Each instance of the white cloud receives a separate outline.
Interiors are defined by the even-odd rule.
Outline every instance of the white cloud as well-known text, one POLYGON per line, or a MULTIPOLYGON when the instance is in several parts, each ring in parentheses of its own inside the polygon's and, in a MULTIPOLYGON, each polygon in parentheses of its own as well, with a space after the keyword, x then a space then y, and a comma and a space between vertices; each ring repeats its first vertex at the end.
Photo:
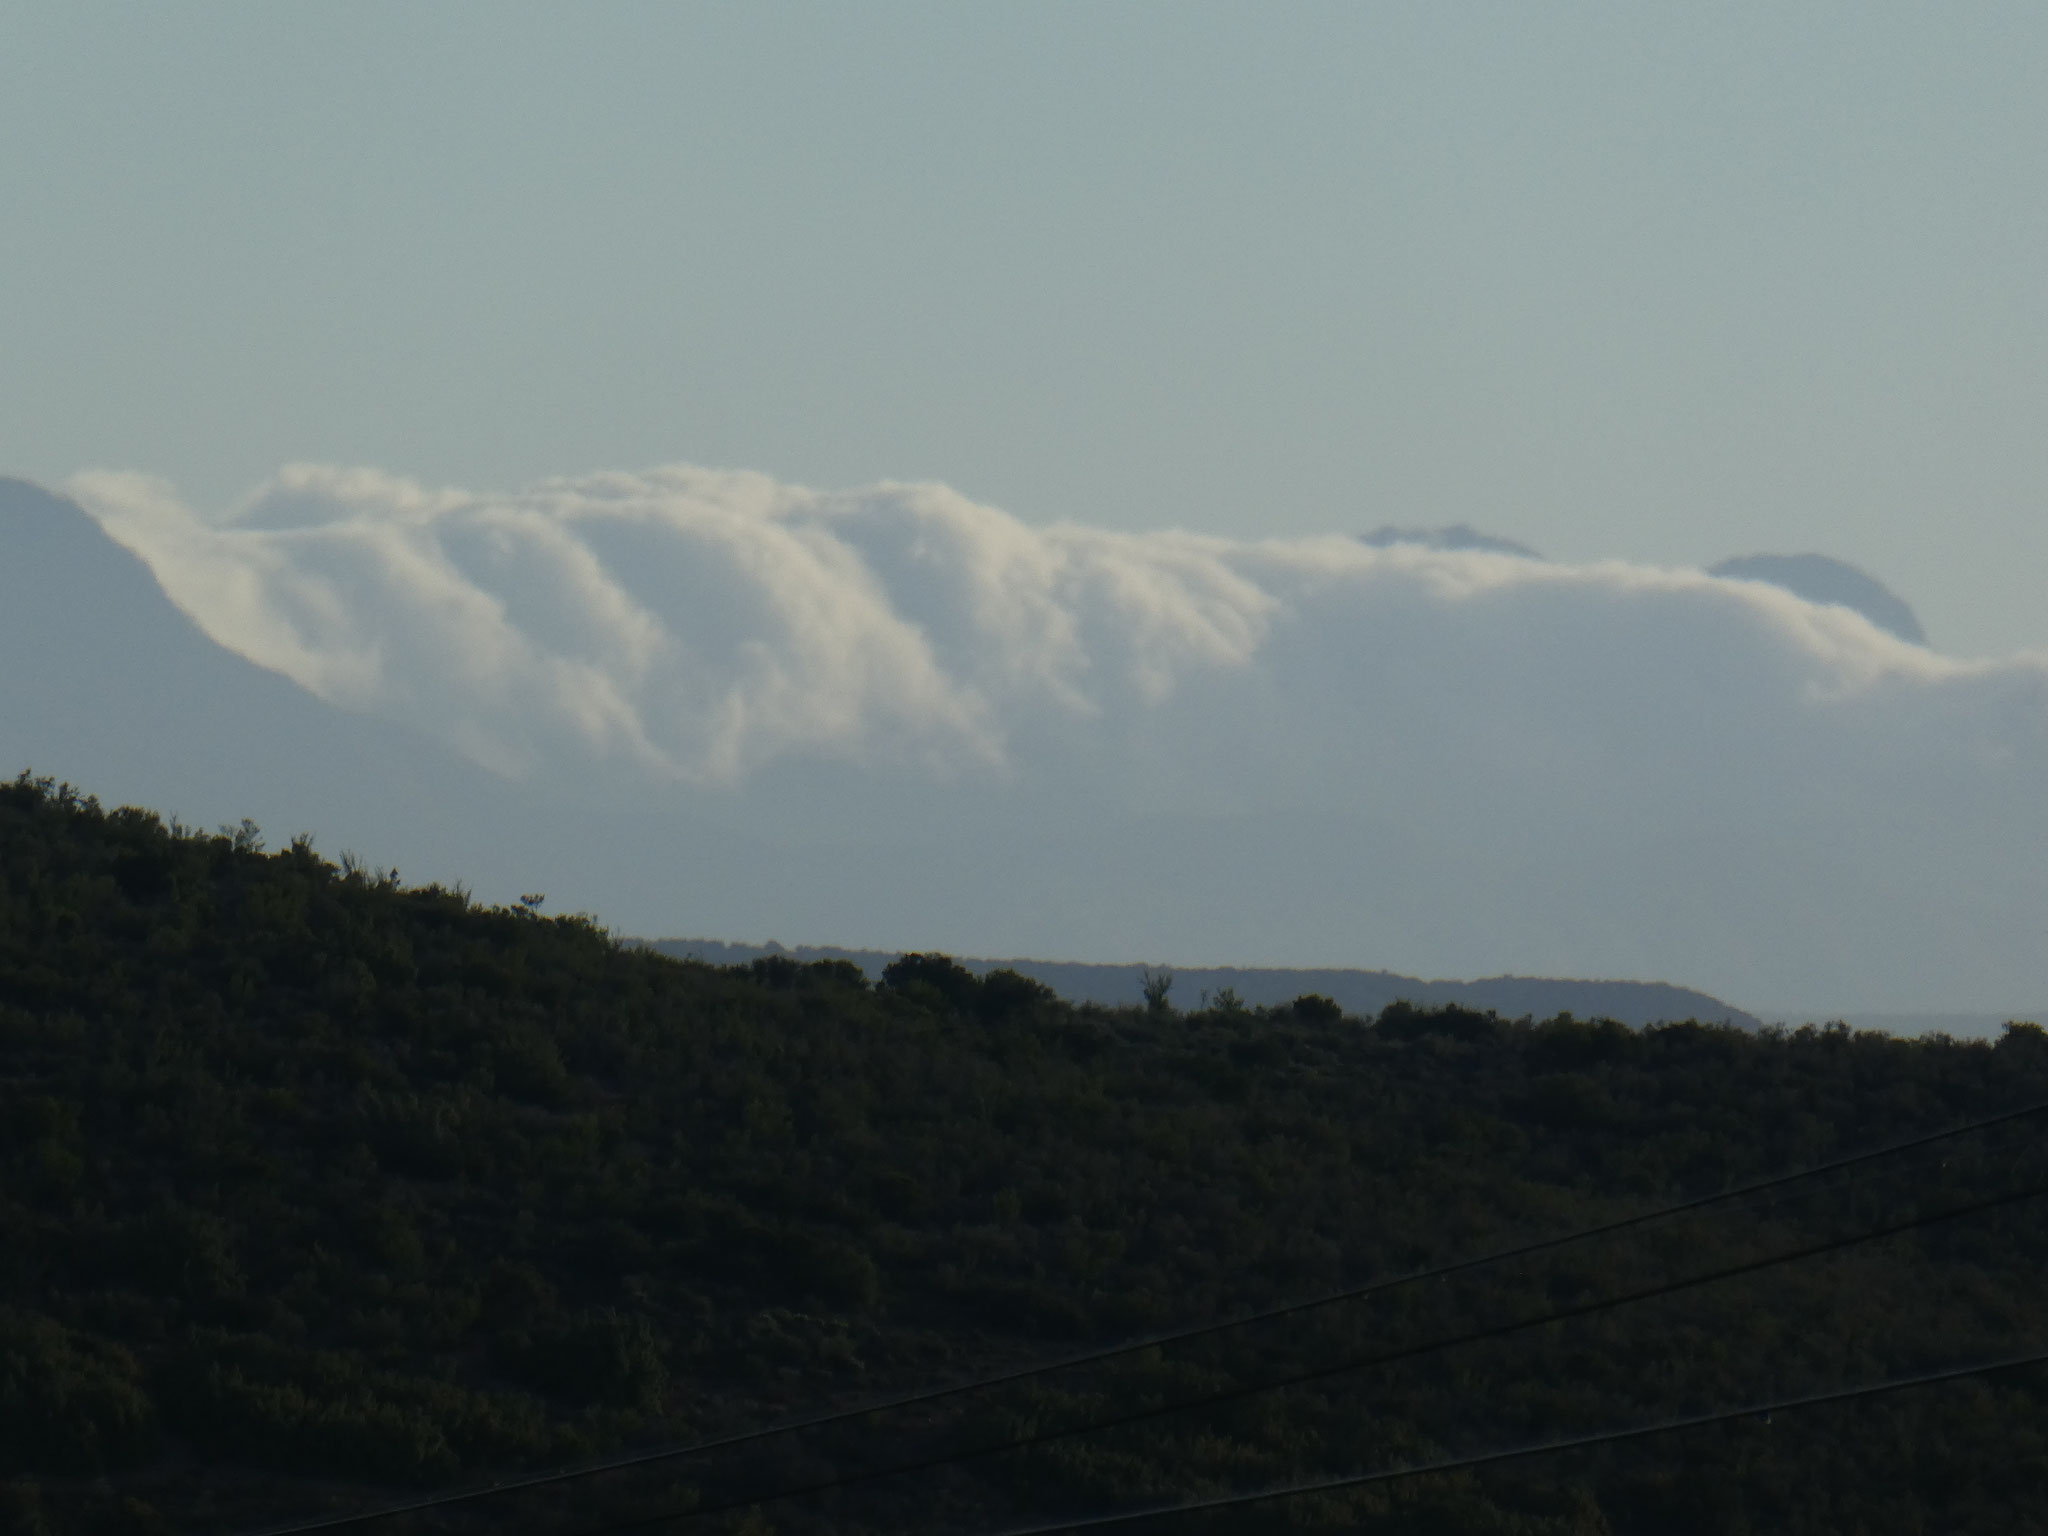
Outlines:
MULTIPOLYGON (((338 704, 412 724, 504 775, 550 778, 605 766, 661 806, 713 791, 729 816, 793 839, 853 836, 923 851, 874 877, 927 886, 926 904, 870 886, 835 908, 764 890, 760 907, 788 938, 1229 961, 1339 961, 1415 969, 1655 975, 1733 991, 1737 1002, 1824 1000, 1820 975, 1890 974, 1879 1005, 1920 1006, 1912 965, 1930 978, 1925 1004, 1961 1006, 1954 976, 2048 999, 2041 847, 2048 830, 2048 657, 1959 662, 1764 584, 1614 562, 1575 566, 1487 551, 1031 526, 934 485, 817 493, 756 475, 678 468, 547 481, 506 495, 427 489, 370 470, 287 469, 226 520, 205 521, 154 480, 89 473, 68 487, 214 638, 338 704), (937 826, 1017 871, 1014 897, 929 890, 937 826)), ((747 917, 694 919, 736 937, 747 917)))
POLYGON ((1424 688, 1466 689, 1515 675, 1554 708, 1621 659, 1600 653, 1597 625, 1632 627, 1607 638, 1626 653, 1679 635, 1713 648, 1669 660, 1686 672, 1725 670, 1733 648, 1799 682, 1809 704, 1852 699, 1884 684, 1926 687, 1971 676, 1972 668, 1890 639, 1846 610, 1816 607, 1770 587, 1616 563, 1574 568, 1486 552, 1367 547, 1346 538, 1248 543, 1174 533, 1129 536, 1068 525, 1038 530, 938 486, 890 485, 842 496, 814 493, 756 476, 681 468, 556 480, 503 496, 430 489, 373 470, 290 466, 222 523, 202 521, 161 483, 127 475, 82 474, 68 488, 157 573, 172 597, 216 639, 337 704, 387 715, 443 736, 505 772, 552 757, 621 756, 659 777, 725 783, 790 752, 970 764, 1002 760, 1016 725, 1161 708, 1190 677, 1245 676, 1273 652, 1276 628, 1302 628, 1365 648, 1346 668, 1331 655, 1283 683, 1288 691, 1327 689, 1396 661, 1424 688), (1566 668, 1546 686, 1515 657, 1566 668))
POLYGON ((761 760, 794 751, 883 756, 907 742, 916 753, 986 759, 996 754, 985 703, 968 679, 953 679, 833 523, 846 509, 754 476, 678 471, 551 482, 503 498, 431 491, 375 472, 294 466, 260 491, 226 524, 209 525, 178 505, 161 485, 124 476, 81 475, 69 487, 115 536, 151 563, 170 595, 217 640, 340 705, 387 715, 442 737, 497 771, 514 773, 589 756, 631 762, 657 778, 729 783, 761 760))

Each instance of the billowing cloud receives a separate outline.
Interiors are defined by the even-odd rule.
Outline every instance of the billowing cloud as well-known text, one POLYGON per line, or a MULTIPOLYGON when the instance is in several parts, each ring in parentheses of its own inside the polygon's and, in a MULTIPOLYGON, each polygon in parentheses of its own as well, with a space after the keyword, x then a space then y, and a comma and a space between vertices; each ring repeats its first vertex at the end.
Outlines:
MULTIPOLYGON (((1344 693, 1390 664, 1410 676, 1401 691, 1470 690, 1516 678, 1529 693, 1493 707, 1577 709, 1570 697, 1622 658, 1569 652, 1600 647, 1597 625, 1626 653, 1654 634, 1716 647, 1670 661, 1698 679, 1746 648, 1812 709, 1886 688, 1926 688, 1983 672, 1894 641, 1844 609, 1817 607, 1754 584, 1618 564, 1574 568, 1468 549, 1327 539, 1263 542, 1029 525, 935 485, 821 495, 753 475, 682 468, 551 481, 504 496, 431 489, 372 471, 291 466, 218 524, 195 517, 163 484, 128 475, 83 474, 69 487, 215 639, 336 703, 416 724, 507 773, 550 758, 623 758, 657 779, 727 783, 784 754, 969 766, 1005 763, 1020 728, 1085 730, 1107 714, 1157 711, 1190 681, 1257 680, 1291 694, 1344 693), (1516 652, 1567 667, 1548 683, 1515 660, 1516 652), (1306 674, 1269 675, 1281 656, 1306 674)), ((1385 717, 1354 722, 1361 739, 1393 726, 1385 717)))
MULTIPOLYGON (((293 467, 223 520, 199 518, 155 481, 89 473, 67 487, 214 638, 336 703, 433 733, 499 775, 543 780, 594 771, 643 787, 649 806, 716 798, 724 818, 792 839, 861 836, 894 849, 975 846, 1013 872, 1017 912, 955 933, 962 898, 935 890, 921 931, 855 931, 829 912, 776 920, 783 937, 1099 955, 1661 976, 1761 1005, 1827 995, 1812 978, 1888 967, 1894 984, 1855 995, 1903 1001, 1914 957, 2014 1003, 2032 986, 2048 1001, 2041 844, 2048 827, 2048 657, 1958 661, 1765 583, 1615 562, 1568 566, 1513 552, 1340 537, 1264 541, 1028 524, 935 485, 818 493, 754 475, 685 468, 552 480, 506 494, 429 489, 372 471, 293 467)), ((1953 983, 1929 981, 1913 1002, 1962 1007, 1953 983)), ((849 911, 922 910, 869 889, 849 911)))

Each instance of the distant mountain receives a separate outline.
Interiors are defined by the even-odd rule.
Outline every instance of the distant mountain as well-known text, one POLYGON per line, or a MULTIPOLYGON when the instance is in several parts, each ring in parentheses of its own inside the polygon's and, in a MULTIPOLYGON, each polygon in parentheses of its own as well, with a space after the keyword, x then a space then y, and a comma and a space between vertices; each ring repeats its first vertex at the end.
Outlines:
POLYGON ((453 825, 466 819, 474 826, 511 811, 509 795, 471 765, 401 727, 338 710, 285 679, 216 644, 170 602, 145 564, 110 538, 76 505, 20 480, 0 479, 0 716, 0 775, 28 770, 68 780, 110 804, 141 804, 200 827, 250 816, 279 841, 303 829, 315 829, 331 852, 353 847, 369 859, 428 861, 426 873, 450 879, 464 871, 453 825))
POLYGON ((1711 568, 1709 574, 1724 578, 1769 582, 1811 602, 1844 606, 1858 612, 1877 627, 1913 644, 1927 644, 1927 637, 1914 612, 1906 602, 1872 576, 1845 562, 1816 553, 1796 554, 1756 554, 1728 559, 1711 568))
MULTIPOLYGON (((1248 1006, 1282 1004, 1308 992, 1330 997, 1350 1014, 1371 1017, 1399 999, 1421 1006, 1456 1005, 1509 1018, 1551 1018, 1566 1012, 1585 1018, 1608 1018, 1634 1026, 1688 1020, 1760 1027, 1757 1018, 1699 991, 1661 983, 1500 976, 1470 981, 1424 980, 1384 971, 1325 969, 1162 967, 1173 976, 1172 1001, 1191 1010, 1228 988, 1248 1006)), ((1140 1001, 1148 967, 1137 964, 1087 964, 1018 959, 960 958, 959 963, 978 974, 1003 966, 1044 983, 1068 1001, 1124 1005, 1140 1001)), ((820 947, 757 946, 691 938, 642 941, 657 952, 725 966, 779 954, 804 962, 829 959, 851 961, 876 980, 898 952, 820 947)))
POLYGON ((1435 528, 1384 526, 1359 536, 1360 542, 1373 547, 1389 547, 1399 545, 1415 545, 1438 550, 1495 552, 1533 559, 1543 558, 1534 549, 1515 541, 1484 533, 1464 524, 1455 524, 1435 528))

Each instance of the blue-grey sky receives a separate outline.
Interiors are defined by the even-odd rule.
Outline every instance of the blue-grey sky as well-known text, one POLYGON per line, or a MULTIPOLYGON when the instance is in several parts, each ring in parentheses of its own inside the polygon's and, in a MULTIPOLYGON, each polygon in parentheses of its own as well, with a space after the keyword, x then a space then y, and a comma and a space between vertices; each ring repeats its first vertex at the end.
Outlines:
POLYGON ((197 506, 225 507, 288 460, 350 463, 467 487, 675 461, 750 468, 820 486, 935 478, 1029 521, 1279 535, 1464 520, 1559 556, 1692 563, 1759 549, 1826 551, 1865 566, 1913 601, 1938 646, 1965 653, 2048 645, 2048 282, 2048 9, 2037 5, 913 5, 111 5, 71 2, 0 10, 0 470, 53 483, 91 466, 164 474, 197 506))

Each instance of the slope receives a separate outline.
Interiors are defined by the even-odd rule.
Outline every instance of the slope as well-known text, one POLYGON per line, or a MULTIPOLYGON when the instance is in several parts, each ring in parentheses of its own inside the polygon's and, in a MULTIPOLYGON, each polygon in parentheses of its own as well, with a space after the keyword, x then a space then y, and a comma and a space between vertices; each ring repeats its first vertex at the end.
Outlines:
MULTIPOLYGON (((2048 1042, 2021 1028, 1994 1045, 1682 1026, 1648 1030, 1395 1008, 1374 1025, 1314 1007, 1191 1013, 1066 1007, 1025 979, 923 960, 870 985, 849 965, 773 959, 727 971, 619 947, 591 926, 335 868, 301 844, 271 855, 23 782, 0 788, 0 1517, 55 1536, 227 1531, 628 1444, 700 1435, 1208 1319, 1575 1227, 2048 1097, 2048 1042)), ((1980 1359, 2042 1335, 2048 1231, 2038 1202, 1663 1302, 1210 1412, 773 1513, 784 1532, 974 1530, 1181 1489, 1229 1489, 1980 1359)), ((857 1431, 615 1477, 434 1529, 565 1530, 1210 1389, 1263 1369, 1344 1358, 2042 1181, 2038 1131, 2019 1126, 1788 1195, 1439 1285, 857 1431)), ((1567 1536, 1681 1530, 2013 1532, 2037 1517, 2048 1399, 2029 1377, 1402 1490, 1300 1505, 1303 1527, 1567 1536)))

